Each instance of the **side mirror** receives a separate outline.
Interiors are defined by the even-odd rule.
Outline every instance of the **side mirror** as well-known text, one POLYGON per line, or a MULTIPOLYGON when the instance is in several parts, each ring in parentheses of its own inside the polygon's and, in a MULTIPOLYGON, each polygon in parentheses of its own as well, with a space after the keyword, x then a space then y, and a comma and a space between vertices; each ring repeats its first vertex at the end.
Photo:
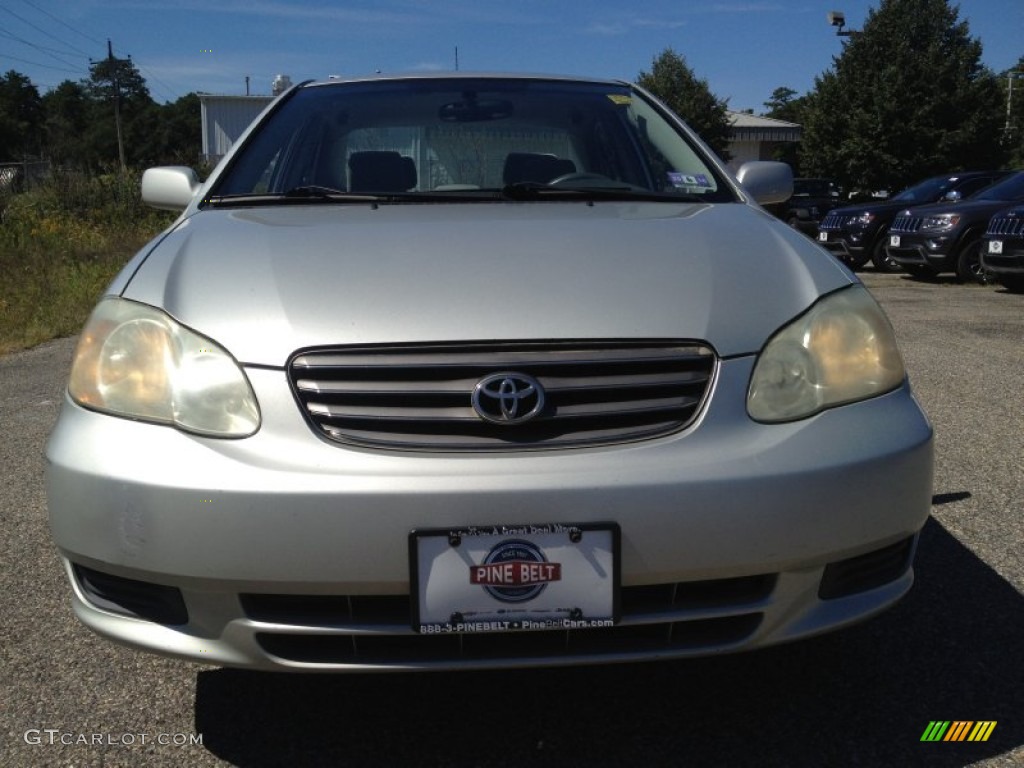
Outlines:
POLYGON ((744 163, 737 172, 737 179, 751 197, 759 204, 781 203, 789 199, 793 193, 793 176, 791 167, 783 162, 767 161, 755 161, 744 163))
POLYGON ((143 202, 157 209, 179 211, 187 207, 201 186, 201 182, 193 169, 182 166, 148 168, 143 175, 141 185, 141 195, 143 202))
POLYGON ((943 200, 953 202, 958 201, 962 199, 962 195, 961 191, 957 190, 951 190, 943 196, 943 200))

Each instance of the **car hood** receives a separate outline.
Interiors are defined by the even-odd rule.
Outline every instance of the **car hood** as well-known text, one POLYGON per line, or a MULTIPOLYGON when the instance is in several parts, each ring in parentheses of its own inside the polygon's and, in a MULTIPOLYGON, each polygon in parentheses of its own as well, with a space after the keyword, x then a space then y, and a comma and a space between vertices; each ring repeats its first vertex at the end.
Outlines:
POLYGON ((1019 204, 1008 208, 1003 208, 996 212, 1003 217, 1017 218, 1024 217, 1024 205, 1019 204))
POLYGON ((986 218, 996 211, 1001 210, 1013 205, 1015 201, 1011 200, 980 200, 968 199, 953 203, 947 202, 928 205, 904 206, 900 211, 909 211, 911 216, 929 216, 955 213, 970 219, 986 218))
MULTIPOLYGON (((907 201, 897 201, 880 202, 877 201, 873 202, 866 202, 860 205, 844 205, 841 207, 833 209, 832 213, 837 215, 848 216, 859 215, 865 213, 869 213, 877 215, 905 210, 912 204, 907 201)), ((927 205, 927 203, 919 203, 913 205, 927 205)))
POLYGON ((486 340, 658 338, 706 340, 723 356, 756 352, 774 332, 825 293, 856 281, 854 277, 817 246, 755 207, 742 204, 582 203, 511 203, 318 206, 314 205, 202 210, 181 223, 127 267, 111 288, 129 298, 163 308, 178 320, 221 344, 243 363, 282 366, 297 349, 325 345, 486 340))

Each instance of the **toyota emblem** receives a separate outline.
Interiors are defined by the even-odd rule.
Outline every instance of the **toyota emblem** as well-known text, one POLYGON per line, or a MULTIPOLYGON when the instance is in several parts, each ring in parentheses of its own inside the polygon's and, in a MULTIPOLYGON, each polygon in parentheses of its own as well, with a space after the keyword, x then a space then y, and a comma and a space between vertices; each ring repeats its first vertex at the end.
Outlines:
POLYGON ((472 406, 479 417, 488 422, 504 425, 518 424, 534 418, 543 410, 545 403, 544 389, 535 378, 525 374, 510 372, 490 374, 477 383, 472 394, 472 406))

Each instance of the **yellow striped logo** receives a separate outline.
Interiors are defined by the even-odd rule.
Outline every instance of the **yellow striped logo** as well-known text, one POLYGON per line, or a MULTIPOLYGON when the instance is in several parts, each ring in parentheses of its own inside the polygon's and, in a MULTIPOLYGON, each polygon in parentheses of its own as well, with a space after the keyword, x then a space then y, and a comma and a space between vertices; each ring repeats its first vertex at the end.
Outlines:
POLYGON ((972 741, 976 742, 987 741, 997 725, 997 721, 930 721, 920 740, 932 742, 940 741, 955 742, 972 741))

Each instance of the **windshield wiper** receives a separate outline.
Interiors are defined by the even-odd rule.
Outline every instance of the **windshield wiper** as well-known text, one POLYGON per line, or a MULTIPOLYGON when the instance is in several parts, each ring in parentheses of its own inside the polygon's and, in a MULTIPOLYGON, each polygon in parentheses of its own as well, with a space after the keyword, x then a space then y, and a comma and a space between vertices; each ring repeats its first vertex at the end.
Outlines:
POLYGON ((282 193, 248 193, 207 197, 202 203, 221 207, 237 205, 241 206, 250 205, 340 203, 391 203, 420 202, 424 203, 437 202, 473 202, 489 199, 478 191, 466 192, 462 191, 456 192, 445 191, 439 192, 386 192, 378 193, 352 192, 319 185, 302 185, 290 189, 282 193))
POLYGON ((507 185, 499 191, 502 198, 514 200, 534 200, 544 198, 564 198, 590 200, 673 202, 704 202, 703 198, 696 195, 662 192, 626 184, 596 185, 585 185, 575 186, 560 184, 552 185, 535 182, 524 181, 507 185))
MULTIPOLYGON (((485 202, 494 199, 494 190, 364 193, 347 191, 319 185, 301 185, 280 193, 248 193, 211 196, 204 199, 201 204, 219 207, 266 205, 283 205, 337 203, 364 203, 379 204, 390 203, 485 202)), ((520 201, 543 199, 561 199, 617 201, 693 202, 704 202, 699 196, 655 191, 626 184, 594 185, 551 185, 533 182, 518 182, 504 186, 498 193, 499 198, 520 201)))
POLYGON ((204 199, 203 204, 221 207, 235 206, 337 202, 379 202, 383 199, 380 195, 347 192, 326 187, 311 185, 293 188, 283 193, 248 193, 211 196, 204 199))
POLYGON ((363 201, 372 202, 382 199, 381 195, 369 193, 356 193, 320 185, 304 185, 294 187, 282 193, 285 198, 293 198, 323 200, 331 200, 359 202, 363 201))

